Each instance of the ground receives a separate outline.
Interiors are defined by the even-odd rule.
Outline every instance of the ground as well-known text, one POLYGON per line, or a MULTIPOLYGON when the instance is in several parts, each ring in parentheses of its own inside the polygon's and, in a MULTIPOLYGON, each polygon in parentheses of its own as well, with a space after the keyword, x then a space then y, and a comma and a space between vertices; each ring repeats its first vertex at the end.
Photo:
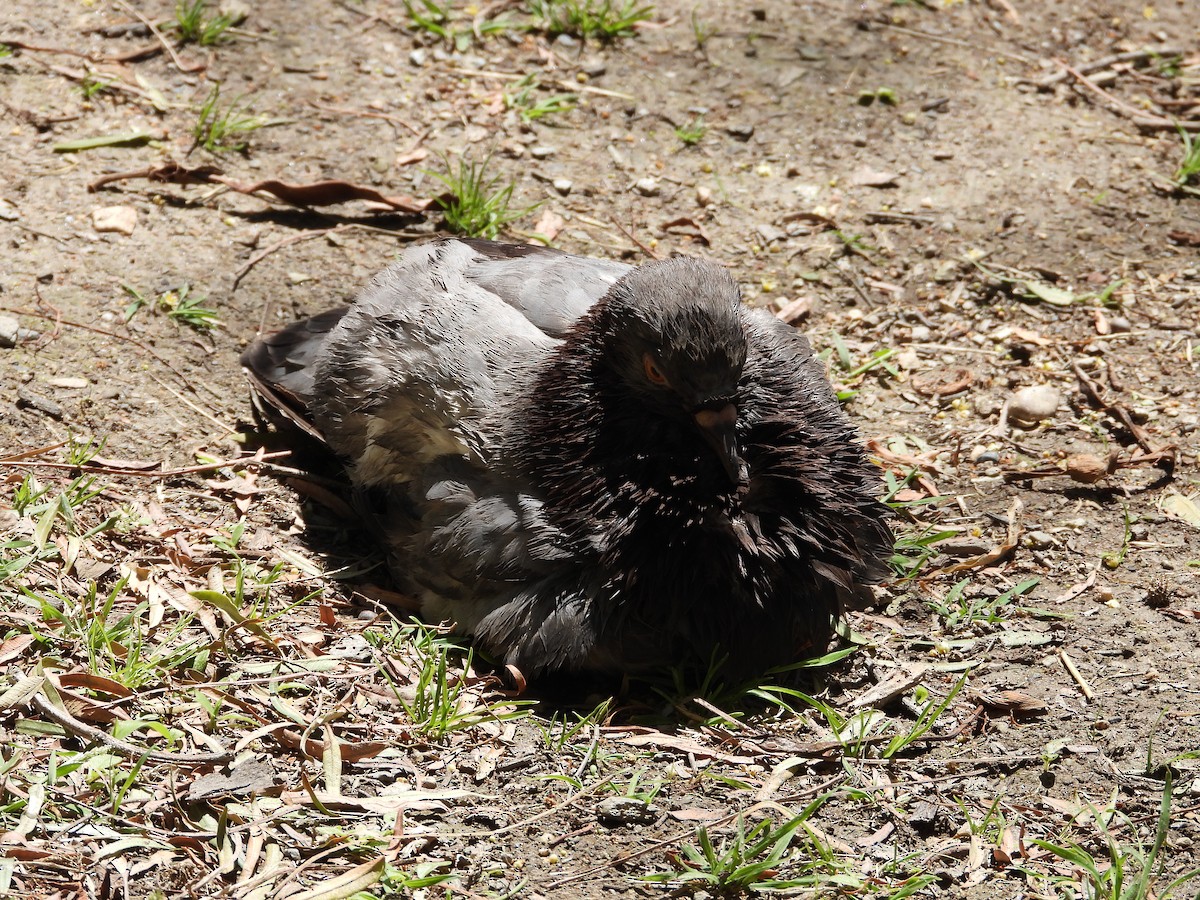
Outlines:
POLYGON ((1199 488, 1200 204, 1175 119, 1200 129, 1200 21, 1190 0, 1102 1, 657 3, 646 20, 616 39, 553 37, 515 2, 454 11, 443 29, 434 3, 414 3, 424 28, 398 2, 261 2, 216 45, 180 44, 170 3, 9 0, 0 11, 0 239, 0 425, 1 529, 0 894, 36 896, 350 896, 660 896, 793 885, 793 892, 975 897, 1115 895, 1116 860, 1144 897, 1194 894, 1171 881, 1200 865, 1199 488), (528 703, 429 630, 391 624, 363 538, 338 517, 338 488, 280 456, 233 463, 257 443, 238 354, 256 334, 345 301, 407 242, 446 228, 434 199, 465 157, 513 190, 507 236, 630 261, 678 252, 711 256, 732 269, 749 303, 769 307, 813 337, 885 477, 880 489, 897 509, 897 578, 880 588, 878 608, 847 614, 849 658, 795 682, 808 694, 628 690, 611 701, 577 696, 566 710, 528 703), (316 191, 239 192, 208 174, 153 180, 167 163, 216 168, 233 183, 337 181, 327 195, 365 187, 383 196, 322 205, 316 191), (216 108, 272 120, 209 148, 193 132, 217 82, 216 108), (767 820, 779 834, 738 863, 743 836, 767 820), (705 827, 720 856, 680 874, 705 827))

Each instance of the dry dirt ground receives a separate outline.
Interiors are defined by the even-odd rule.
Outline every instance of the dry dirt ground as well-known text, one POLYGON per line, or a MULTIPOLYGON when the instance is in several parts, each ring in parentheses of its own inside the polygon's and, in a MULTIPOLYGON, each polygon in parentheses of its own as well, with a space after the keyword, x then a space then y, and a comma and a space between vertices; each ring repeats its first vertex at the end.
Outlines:
POLYGON ((470 11, 511 17, 501 33, 475 38, 461 9, 447 41, 415 27, 401 2, 259 2, 228 41, 166 54, 138 17, 169 27, 175 9, 161 0, 8 0, 0 9, 0 314, 20 323, 0 349, 0 666, 0 893, 36 897, 315 896, 667 896, 793 883, 794 893, 992 897, 1069 896, 1094 879, 1113 897, 1114 859, 1159 892, 1200 863, 1200 521, 1196 513, 1200 312, 1200 197, 1173 185, 1185 145, 1168 120, 1200 121, 1200 15, 1193 0, 1003 0, 891 5, 881 2, 660 3, 634 35, 609 42, 548 38, 515 3, 470 11), (824 706, 792 694, 675 693, 636 686, 604 708, 594 696, 560 712, 517 705, 482 664, 463 675, 463 654, 371 607, 372 558, 318 479, 288 482, 290 459, 234 465, 252 418, 237 354, 256 334, 345 301, 406 242, 444 228, 437 210, 412 215, 360 200, 307 208, 221 185, 99 178, 178 164, 215 167, 235 182, 334 180, 427 201, 446 190, 430 173, 491 156, 487 167, 527 210, 505 233, 596 256, 706 254, 730 266, 750 303, 769 305, 814 337, 885 475, 902 542, 897 579, 881 589, 878 609, 849 615, 857 654, 796 684, 824 706), (215 82, 272 125, 246 134, 243 153, 194 147, 199 111, 215 82), (662 885, 642 878, 683 867, 703 825, 724 858, 662 885), (517 76, 538 75, 525 104, 572 92, 575 106, 523 122, 517 76), (737 861, 739 815, 744 832, 769 819, 779 839, 737 861), (136 218, 132 233, 104 230, 107 207, 136 218), (71 150, 69 141, 141 134, 124 144, 71 150), (196 299, 220 318, 215 329, 185 314, 196 299), (1170 820, 1157 827, 1170 778, 1170 820))

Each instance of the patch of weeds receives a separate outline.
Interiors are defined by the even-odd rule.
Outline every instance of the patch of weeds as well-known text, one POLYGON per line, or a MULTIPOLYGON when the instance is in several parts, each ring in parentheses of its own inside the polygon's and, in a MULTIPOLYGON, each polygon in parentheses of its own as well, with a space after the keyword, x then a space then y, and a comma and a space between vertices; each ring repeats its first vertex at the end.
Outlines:
MULTIPOLYGON (((926 699, 916 722, 910 729, 894 736, 882 750, 880 754, 883 759, 891 759, 927 734, 965 685, 969 673, 964 673, 947 694, 943 700, 935 703, 932 698, 926 699)), ((928 691, 922 687, 917 688, 918 699, 923 694, 927 695, 928 691)))
POLYGON ((1194 180, 1200 181, 1200 138, 1195 138, 1181 126, 1177 126, 1183 145, 1183 157, 1173 179, 1175 186, 1188 192, 1200 194, 1200 190, 1188 187, 1189 183, 1194 180))
POLYGON ((85 101, 89 101, 101 94, 106 92, 111 93, 113 92, 112 86, 115 80, 111 78, 103 78, 95 75, 87 74, 79 84, 79 89, 83 95, 85 101))
POLYGON ((272 120, 249 112, 244 97, 239 96, 226 106, 220 105, 220 84, 215 84, 199 110, 199 117, 192 130, 196 145, 212 153, 231 152, 244 152, 249 143, 240 137, 266 127, 283 124, 283 120, 272 120))
POLYGON ((82 466, 86 465, 102 452, 107 442, 107 437, 99 439, 89 438, 85 440, 76 438, 74 434, 69 431, 69 438, 64 451, 64 461, 74 466, 82 466))
POLYGON ((677 882, 682 884, 699 886, 722 895, 733 895, 752 890, 781 890, 804 886, 808 879, 780 877, 780 868, 790 861, 793 840, 803 824, 805 816, 798 816, 776 828, 768 818, 747 830, 744 817, 738 816, 735 834, 715 845, 707 828, 701 826, 696 835, 696 844, 683 844, 678 853, 671 854, 672 871, 655 872, 643 876, 644 880, 657 883, 677 882))
POLYGON ((451 45, 459 52, 465 52, 476 40, 504 32, 515 26, 502 16, 491 20, 478 15, 471 19, 460 22, 455 20, 452 2, 439 3, 434 0, 402 0, 414 30, 423 31, 436 36, 451 45))
POLYGON ((483 161, 478 162, 464 156, 459 158, 457 169, 444 159, 446 171, 428 173, 446 185, 451 195, 449 199, 438 198, 448 228, 452 231, 472 237, 495 238, 507 224, 518 219, 536 206, 514 208, 511 202, 516 183, 509 181, 503 184, 501 175, 489 175, 488 169, 491 159, 490 153, 483 161))
POLYGON ((970 579, 963 579, 952 587, 944 599, 929 601, 929 608, 943 620, 945 629, 949 631, 979 623, 996 624, 1004 620, 1008 613, 1031 610, 1025 607, 1011 606, 1012 602, 1018 597, 1026 593, 1039 583, 1039 578, 1031 578, 1023 581, 1006 591, 994 597, 980 596, 969 600, 963 596, 970 579))
POLYGON ((1099 829, 1104 845, 1100 856, 1095 855, 1079 843, 1064 840, 1056 841, 1034 839, 1033 843, 1070 865, 1073 871, 1069 875, 1049 874, 1022 869, 1028 876, 1053 888, 1059 896, 1071 895, 1104 900, 1141 900, 1152 897, 1167 900, 1175 891, 1200 878, 1200 868, 1181 874, 1160 888, 1159 884, 1167 875, 1169 860, 1164 852, 1169 834, 1172 797, 1172 779, 1167 771, 1153 843, 1148 850, 1135 836, 1134 844, 1122 844, 1114 833, 1111 822, 1117 820, 1136 836, 1137 828, 1125 815, 1115 810, 1100 811, 1089 804, 1089 808, 1099 829))
POLYGON ((210 330, 222 324, 215 311, 203 305, 205 297, 191 295, 189 284, 183 284, 174 291, 168 291, 159 297, 158 306, 171 320, 200 331, 210 330))
POLYGON ((575 722, 569 722, 565 712, 560 716, 558 712, 554 714, 545 728, 534 719, 535 726, 539 732, 547 748, 557 754, 561 753, 571 747, 575 741, 586 730, 599 725, 607 719, 612 706, 612 698, 608 698, 596 706, 591 712, 584 714, 573 712, 575 722))
MULTIPOLYGON (((200 331, 206 331, 223 325, 215 311, 203 305, 206 298, 192 295, 190 286, 185 283, 174 289, 164 292, 153 303, 152 309, 167 315, 173 321, 200 331)), ((136 315, 138 311, 151 302, 149 298, 129 284, 122 284, 123 291, 132 298, 124 310, 124 319, 127 323, 136 315)))
POLYGON ((585 39, 594 38, 605 41, 632 34, 637 23, 650 19, 655 8, 651 5, 639 6, 636 0, 625 0, 618 4, 611 0, 528 0, 528 11, 536 20, 538 28, 550 35, 567 34, 585 39))
POLYGON ((715 26, 708 25, 700 19, 698 14, 699 8, 696 7, 692 10, 690 19, 693 36, 695 40, 697 48, 701 53, 706 53, 706 46, 711 37, 715 35, 717 30, 715 26))
POLYGON ((881 348, 873 352, 865 361, 859 362, 854 360, 843 338, 836 332, 831 335, 833 348, 824 350, 817 357, 823 360, 828 360, 832 353, 837 367, 842 370, 840 378, 841 386, 836 389, 838 401, 844 403, 856 396, 859 391, 852 385, 873 369, 881 367, 894 379, 898 379, 900 375, 899 370, 887 361, 900 351, 896 348, 881 348))
POLYGON ((693 146, 699 143, 706 133, 707 127, 703 115, 697 115, 686 125, 677 126, 674 130, 675 136, 684 144, 688 146, 693 146))
POLYGON ((127 578, 121 578, 106 594, 101 595, 95 582, 90 582, 81 596, 53 592, 44 597, 27 591, 25 597, 37 607, 44 621, 53 627, 53 637, 80 647, 87 656, 87 671, 109 678, 132 690, 160 680, 165 673, 184 668, 195 668, 191 663, 206 642, 198 637, 173 646, 189 624, 191 618, 183 617, 165 634, 156 635, 152 645, 144 639, 151 630, 146 620, 150 605, 144 600, 122 615, 114 615, 115 604, 127 585, 127 578))
POLYGON ((473 663, 473 649, 464 650, 434 627, 414 621, 395 631, 387 641, 407 665, 409 680, 407 684, 394 683, 391 673, 385 672, 410 721, 413 732, 427 740, 438 741, 455 732, 471 728, 484 722, 504 721, 528 716, 532 701, 489 703, 470 683, 467 674, 473 663))
POLYGON ((561 93, 543 97, 537 96, 536 92, 539 86, 537 73, 530 73, 514 84, 515 91, 504 93, 503 98, 506 109, 515 110, 523 121, 528 123, 549 116, 564 113, 574 109, 578 100, 578 95, 574 93, 561 93))
POLYGON ((11 45, 0 43, 0 58, 6 58, 11 57, 13 53, 11 45))
POLYGON ((227 30, 236 24, 236 19, 228 14, 220 13, 212 17, 206 16, 207 0, 182 1, 177 3, 175 9, 175 22, 171 25, 179 38, 181 44, 196 43, 202 46, 211 46, 228 39, 227 30))

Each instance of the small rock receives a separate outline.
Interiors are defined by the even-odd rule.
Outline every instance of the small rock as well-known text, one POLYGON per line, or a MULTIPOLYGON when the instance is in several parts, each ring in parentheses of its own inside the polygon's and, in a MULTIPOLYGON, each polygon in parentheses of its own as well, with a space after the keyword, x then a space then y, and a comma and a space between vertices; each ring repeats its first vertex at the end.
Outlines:
POLYGON ((658 196, 660 190, 660 186, 657 180, 651 177, 647 177, 638 180, 633 187, 642 195, 648 197, 658 196))
POLYGON ((1043 531, 1036 530, 1030 532, 1025 535, 1024 543, 1026 547, 1036 550, 1045 550, 1053 547, 1056 543, 1055 539, 1049 534, 1043 531))
POLYGON ((1024 387, 1015 392, 1009 399, 1008 419, 1021 427, 1033 427, 1039 422, 1053 416, 1062 400, 1062 396, 1059 390, 1051 385, 1043 384, 1024 387))
POLYGON ((867 166, 862 166, 851 177, 851 183, 858 186, 882 188, 887 187, 895 187, 900 174, 894 172, 874 169, 867 166))
POLYGON ((712 190, 706 186, 698 186, 696 189, 696 201, 699 206, 706 207, 711 206, 715 202, 712 190))
POLYGON ((252 11, 250 5, 240 0, 222 0, 218 6, 218 13, 228 19, 231 25, 237 26, 246 21, 252 11))
POLYGON ((62 409, 57 403, 42 395, 29 391, 25 386, 19 386, 17 392, 17 407, 36 410, 45 414, 56 420, 61 420, 64 414, 62 409))
POLYGON ((58 377, 50 380, 48 383, 57 388, 76 389, 86 388, 90 383, 86 378, 78 377, 58 377))
POLYGON ((98 232, 115 232, 130 235, 136 227, 138 215, 137 210, 130 206, 111 206, 94 209, 92 213, 93 228, 98 232))
POLYGON ((748 141, 754 134, 755 129, 753 125, 747 124, 733 124, 726 127, 726 132, 731 136, 740 141, 748 141))
POLYGON ((563 195, 566 195, 570 193, 573 187, 573 183, 570 179, 564 178, 556 178, 552 183, 552 185, 557 192, 563 195))
POLYGON ((18 320, 7 316, 0 316, 0 347, 5 348, 11 348, 16 346, 21 330, 18 320))
POLYGON ((530 148, 530 155, 537 159, 545 159, 555 154, 556 148, 544 145, 539 145, 530 148))
POLYGON ((409 52, 409 60, 410 64, 416 67, 424 67, 427 61, 427 51, 423 48, 416 48, 409 52))
POLYGON ((596 78, 605 74, 607 70, 607 66, 605 61, 598 57, 590 57, 583 60, 580 66, 581 71, 591 78, 596 78))
POLYGON ((629 797, 610 797, 596 805, 596 814, 601 823, 610 827, 639 824, 650 824, 656 821, 659 815, 658 808, 642 800, 629 797))
POLYGON ((564 48, 569 49, 578 46, 578 40, 570 35, 562 33, 555 38, 553 43, 560 49, 564 48))
POLYGON ((994 464, 999 462, 999 455, 996 451, 984 450, 973 458, 973 462, 978 465, 985 465, 994 464))
POLYGON ((760 238, 768 245, 774 242, 786 239, 787 233, 781 229, 768 223, 762 223, 756 226, 756 231, 760 238))
POLYGON ((1109 318, 1109 327, 1113 333, 1126 333, 1132 330, 1132 325, 1129 319, 1123 316, 1117 315, 1109 318))
POLYGON ((927 342, 932 338, 932 333, 929 327, 922 325, 914 325, 911 330, 911 340, 914 342, 927 342))

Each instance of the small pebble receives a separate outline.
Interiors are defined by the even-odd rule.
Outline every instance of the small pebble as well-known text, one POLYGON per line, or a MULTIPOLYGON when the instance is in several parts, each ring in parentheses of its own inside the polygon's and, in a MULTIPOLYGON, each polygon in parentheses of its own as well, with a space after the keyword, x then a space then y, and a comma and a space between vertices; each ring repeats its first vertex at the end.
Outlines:
POLYGON ((573 187, 573 183, 570 179, 562 178, 556 178, 552 183, 552 185, 557 192, 563 195, 566 195, 570 193, 573 187))
POLYGON ((657 180, 650 177, 646 177, 637 181, 634 186, 637 191, 642 195, 648 197, 657 196, 660 191, 660 186, 657 180))
POLYGON ((555 154, 556 148, 544 145, 539 145, 530 148, 530 155, 537 159, 545 159, 555 154))
POLYGON ((1036 530, 1026 534, 1024 541, 1026 547, 1036 550, 1044 550, 1053 547, 1056 543, 1054 538, 1044 531, 1036 530))
POLYGON ((1113 333, 1126 333, 1132 330, 1132 324, 1125 316, 1114 316, 1109 319, 1109 327, 1113 333))
POLYGON ((607 66, 605 61, 598 57, 590 57, 582 61, 580 67, 581 71, 591 78, 596 78, 605 74, 607 70, 607 66))
POLYGON ((416 67, 424 67, 427 61, 427 51, 423 48, 416 48, 409 52, 409 60, 411 64, 416 67))
POLYGON ((698 205, 704 207, 711 206, 714 202, 712 190, 706 186, 698 186, 696 189, 696 201, 698 205))
POLYGON ((17 344, 19 335, 21 330, 18 320, 14 318, 6 316, 0 316, 0 347, 7 348, 12 348, 17 344))
POLYGON ((745 124, 734 124, 726 127, 726 132, 737 140, 744 141, 748 141, 753 135, 755 130, 753 125, 745 124))
POLYGON ((50 380, 49 383, 56 388, 79 389, 87 387, 90 383, 86 378, 78 377, 58 377, 50 380))
POLYGON ((1008 414, 1009 420, 1022 427, 1032 427, 1041 421, 1052 417, 1063 399, 1060 391, 1051 385, 1042 384, 1024 387, 1015 392, 1010 398, 1008 414))
POLYGON ((639 824, 650 824, 656 821, 659 815, 658 808, 639 799, 628 797, 610 797, 596 805, 596 814, 601 823, 608 826, 639 824))

